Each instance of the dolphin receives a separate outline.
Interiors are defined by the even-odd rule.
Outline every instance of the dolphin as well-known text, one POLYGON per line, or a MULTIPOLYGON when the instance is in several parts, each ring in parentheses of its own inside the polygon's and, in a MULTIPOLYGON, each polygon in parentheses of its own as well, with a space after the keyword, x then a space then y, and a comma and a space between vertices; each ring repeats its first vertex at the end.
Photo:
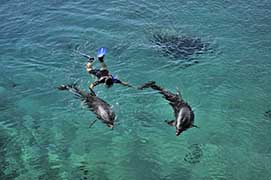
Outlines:
MULTIPOLYGON (((96 116, 99 120, 100 120, 110 128, 113 129, 114 125, 115 118, 115 114, 110 105, 106 102, 100 98, 96 96, 95 92, 93 91, 89 93, 85 93, 87 92, 81 90, 76 87, 76 84, 71 84, 73 85, 62 85, 58 87, 57 88, 62 91, 63 90, 67 90, 72 93, 74 94, 81 99, 96 116)), ((96 121, 96 120, 91 123, 90 128, 96 121)))
POLYGON ((182 99, 180 91, 178 91, 176 95, 162 88, 155 84, 155 81, 151 81, 146 83, 137 89, 142 90, 146 88, 151 88, 160 92, 167 101, 169 101, 170 106, 172 107, 174 112, 175 120, 167 120, 165 121, 168 125, 173 126, 175 126, 176 130, 176 136, 179 136, 181 133, 189 128, 195 127, 199 127, 195 125, 194 124, 194 118, 195 116, 193 111, 189 104, 182 99))

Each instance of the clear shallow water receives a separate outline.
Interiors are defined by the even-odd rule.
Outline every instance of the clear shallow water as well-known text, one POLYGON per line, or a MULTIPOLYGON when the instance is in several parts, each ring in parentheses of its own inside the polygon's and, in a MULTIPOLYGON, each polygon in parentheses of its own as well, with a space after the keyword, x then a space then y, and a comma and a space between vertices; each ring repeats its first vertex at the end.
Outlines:
POLYGON ((184 1, 180 2, 174 1, 135 1, 129 2, 121 0, 108 2, 92 1, 53 1, 49 2, 39 1, 9 1, 1 2, 0 11, 0 73, 0 179, 159 179, 269 179, 271 164, 271 147, 269 142, 271 123, 271 119, 265 112, 271 109, 270 101, 271 57, 270 9, 271 5, 270 1, 184 1), (111 71, 123 79, 137 85, 149 80, 153 80, 173 92, 177 86, 181 89, 183 96, 195 110, 196 117, 195 122, 201 129, 190 129, 177 138, 173 129, 164 124, 163 120, 172 118, 171 109, 159 95, 148 91, 137 91, 117 86, 109 90, 101 86, 96 89, 98 95, 114 106, 114 110, 118 116, 116 128, 112 131, 99 122, 92 129, 88 128, 90 121, 95 119, 94 115, 81 105, 71 94, 59 92, 54 88, 61 84, 78 81, 81 88, 86 89, 92 79, 85 71, 85 60, 76 53, 77 49, 93 55, 100 46, 108 47, 107 63, 111 71), (152 34, 158 31, 198 37, 216 46, 213 53, 202 54, 195 58, 201 63, 183 69, 181 61, 175 61, 159 53, 150 41, 152 34))

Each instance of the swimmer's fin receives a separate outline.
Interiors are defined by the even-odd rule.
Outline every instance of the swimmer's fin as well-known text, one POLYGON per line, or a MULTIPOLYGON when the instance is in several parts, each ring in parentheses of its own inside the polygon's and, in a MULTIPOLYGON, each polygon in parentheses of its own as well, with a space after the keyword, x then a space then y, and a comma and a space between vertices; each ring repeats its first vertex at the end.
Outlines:
POLYGON ((105 48, 99 48, 97 53, 97 57, 103 57, 106 53, 107 49, 105 48))

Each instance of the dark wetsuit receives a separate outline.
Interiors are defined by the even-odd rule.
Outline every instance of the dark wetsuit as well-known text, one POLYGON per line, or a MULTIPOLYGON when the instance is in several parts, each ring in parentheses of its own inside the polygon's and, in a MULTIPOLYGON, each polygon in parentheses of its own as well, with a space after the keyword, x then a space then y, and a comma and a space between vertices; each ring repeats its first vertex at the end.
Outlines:
POLYGON ((106 69, 102 70, 96 69, 91 69, 93 70, 89 71, 89 73, 95 76, 99 79, 102 77, 106 76, 110 76, 109 71, 106 69))
POLYGON ((93 70, 89 71, 89 73, 97 77, 99 79, 93 83, 94 85, 95 86, 102 83, 105 83, 105 81, 107 77, 111 77, 114 84, 115 83, 123 83, 118 79, 113 77, 115 76, 112 75, 108 73, 110 72, 106 69, 101 70, 97 69, 91 69, 93 70))

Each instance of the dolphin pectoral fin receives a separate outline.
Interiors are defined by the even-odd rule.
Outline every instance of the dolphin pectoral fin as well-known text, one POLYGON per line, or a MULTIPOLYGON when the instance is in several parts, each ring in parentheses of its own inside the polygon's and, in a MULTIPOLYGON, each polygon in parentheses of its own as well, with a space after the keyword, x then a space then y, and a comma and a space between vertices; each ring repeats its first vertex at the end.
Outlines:
POLYGON ((107 124, 107 125, 112 131, 114 128, 114 126, 110 124, 107 124))
POLYGON ((93 120, 95 121, 92 121, 89 127, 90 128, 94 125, 97 120, 93 120))
POLYGON ((166 123, 171 126, 175 126, 176 125, 176 121, 174 120, 165 120, 166 123))
POLYGON ((192 127, 199 128, 199 126, 193 124, 193 125, 190 126, 192 127))

